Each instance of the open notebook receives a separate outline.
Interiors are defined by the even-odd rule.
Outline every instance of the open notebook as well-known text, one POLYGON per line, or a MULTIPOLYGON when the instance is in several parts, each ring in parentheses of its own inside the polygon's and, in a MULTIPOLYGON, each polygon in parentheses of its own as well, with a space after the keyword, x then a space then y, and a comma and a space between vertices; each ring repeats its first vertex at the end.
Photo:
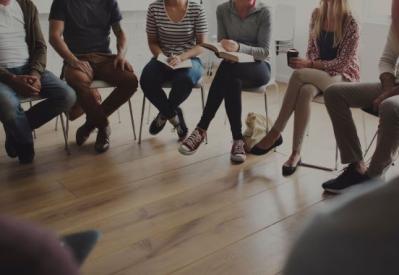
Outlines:
POLYGON ((170 65, 169 65, 168 61, 168 57, 161 53, 157 58, 158 61, 166 65, 172 69, 175 70, 179 69, 190 68, 192 67, 192 63, 191 59, 188 59, 182 62, 176 66, 174 67, 170 65))
POLYGON ((255 60, 253 56, 248 54, 237 52, 229 52, 224 49, 219 43, 204 43, 200 45, 205 48, 214 52, 217 57, 234 62, 241 63, 246 63, 255 62, 255 60))

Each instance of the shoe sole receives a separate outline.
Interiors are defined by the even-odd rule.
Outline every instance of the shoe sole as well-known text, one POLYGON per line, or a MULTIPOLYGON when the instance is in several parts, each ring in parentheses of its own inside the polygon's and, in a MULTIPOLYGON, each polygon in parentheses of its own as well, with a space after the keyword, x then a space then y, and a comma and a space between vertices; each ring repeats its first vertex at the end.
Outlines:
POLYGON ((330 189, 328 188, 324 188, 324 192, 325 191, 332 194, 336 194, 338 195, 343 193, 345 189, 341 190, 330 189))
POLYGON ((198 149, 194 151, 187 151, 183 149, 180 147, 179 146, 178 150, 181 154, 186 156, 190 156, 196 153, 198 149))
POLYGON ((238 158, 237 156, 237 158, 233 156, 230 156, 230 160, 235 163, 244 163, 246 160, 246 158, 242 159, 243 158, 238 158))

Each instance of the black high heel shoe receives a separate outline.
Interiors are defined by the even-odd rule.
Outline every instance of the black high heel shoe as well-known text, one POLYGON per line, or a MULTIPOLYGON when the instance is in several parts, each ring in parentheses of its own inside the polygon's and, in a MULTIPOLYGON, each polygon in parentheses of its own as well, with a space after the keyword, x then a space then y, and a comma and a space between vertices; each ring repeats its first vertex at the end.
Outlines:
POLYGON ((301 163, 301 159, 299 159, 299 160, 295 166, 289 166, 284 164, 282 167, 282 175, 285 177, 293 175, 296 171, 298 167, 301 163))
POLYGON ((283 143, 283 139, 281 135, 269 149, 263 149, 256 146, 253 147, 250 152, 251 154, 258 155, 258 156, 267 154, 269 152, 275 148, 279 146, 283 143))

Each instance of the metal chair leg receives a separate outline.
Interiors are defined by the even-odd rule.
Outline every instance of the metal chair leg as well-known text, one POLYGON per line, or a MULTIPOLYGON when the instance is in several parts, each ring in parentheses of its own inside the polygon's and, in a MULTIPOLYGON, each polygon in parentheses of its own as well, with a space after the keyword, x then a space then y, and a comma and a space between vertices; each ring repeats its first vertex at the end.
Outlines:
MULTIPOLYGON (((36 132, 37 131, 33 130, 33 136, 35 140, 36 138, 36 132)), ((34 107, 33 106, 33 105, 32 101, 29 101, 30 108, 34 107)))
POLYGON ((147 117, 146 124, 149 125, 150 123, 151 108, 151 104, 149 104, 147 117))
POLYGON ((140 123, 139 135, 139 139, 138 144, 141 144, 142 138, 142 130, 144 117, 145 109, 145 105, 146 99, 144 94, 143 97, 142 109, 140 123))
POLYGON ((135 127, 133 112, 132 105, 130 97, 128 101, 130 115, 132 127, 134 139, 136 141, 137 139, 135 127))
MULTIPOLYGON (((204 111, 205 107, 205 100, 204 89, 202 85, 201 86, 201 93, 202 107, 202 111, 204 111)), ((208 138, 206 135, 205 140, 205 144, 208 144, 208 138)))
POLYGON ((264 93, 264 100, 265 106, 266 122, 266 133, 269 133, 269 123, 268 108, 267 90, 267 88, 264 93))
POLYGON ((121 121, 120 109, 117 110, 118 122, 120 125, 121 121))
POLYGON ((335 171, 339 170, 338 169, 338 164, 339 152, 338 145, 336 142, 336 146, 335 159, 335 171))
POLYGON ((202 85, 201 88, 201 93, 202 107, 203 112, 204 111, 205 105, 205 100, 204 89, 202 85))
POLYGON ((371 147, 376 139, 378 135, 378 130, 374 135, 370 143, 364 153, 364 157, 365 159, 368 154, 371 148, 371 147))
POLYGON ((71 153, 69 147, 68 141, 69 123, 69 119, 67 114, 65 114, 67 122, 65 124, 64 119, 61 113, 60 115, 60 119, 63 131, 64 140, 65 144, 65 149, 68 155, 72 154, 71 153))
POLYGON ((59 118, 57 115, 55 123, 55 131, 58 131, 58 122, 59 118))

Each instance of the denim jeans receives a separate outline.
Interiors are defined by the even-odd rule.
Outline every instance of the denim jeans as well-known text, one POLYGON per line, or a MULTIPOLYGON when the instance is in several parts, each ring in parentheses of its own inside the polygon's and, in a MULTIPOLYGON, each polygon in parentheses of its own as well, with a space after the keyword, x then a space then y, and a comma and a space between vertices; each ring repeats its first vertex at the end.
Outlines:
MULTIPOLYGON (((0 81, 0 120, 3 124, 7 137, 13 140, 15 144, 33 144, 32 130, 36 129, 52 119, 61 113, 67 111, 72 107, 76 100, 76 95, 73 89, 49 71, 46 71, 42 74, 41 81, 42 88, 39 94, 44 100, 36 104, 25 113, 20 104, 20 98, 17 91, 15 91, 9 86, 0 81)), ((29 72, 29 68, 25 66, 16 68, 8 69, 9 72, 18 75, 27 75, 29 72)))
POLYGON ((154 58, 144 67, 140 81, 142 89, 145 95, 150 101, 160 112, 164 117, 171 118, 175 116, 177 107, 187 99, 191 93, 192 89, 198 82, 201 78, 204 70, 201 62, 199 58, 192 58, 192 68, 173 70, 164 64, 154 58), (168 98, 162 87, 163 84, 169 81, 173 84, 168 98))

